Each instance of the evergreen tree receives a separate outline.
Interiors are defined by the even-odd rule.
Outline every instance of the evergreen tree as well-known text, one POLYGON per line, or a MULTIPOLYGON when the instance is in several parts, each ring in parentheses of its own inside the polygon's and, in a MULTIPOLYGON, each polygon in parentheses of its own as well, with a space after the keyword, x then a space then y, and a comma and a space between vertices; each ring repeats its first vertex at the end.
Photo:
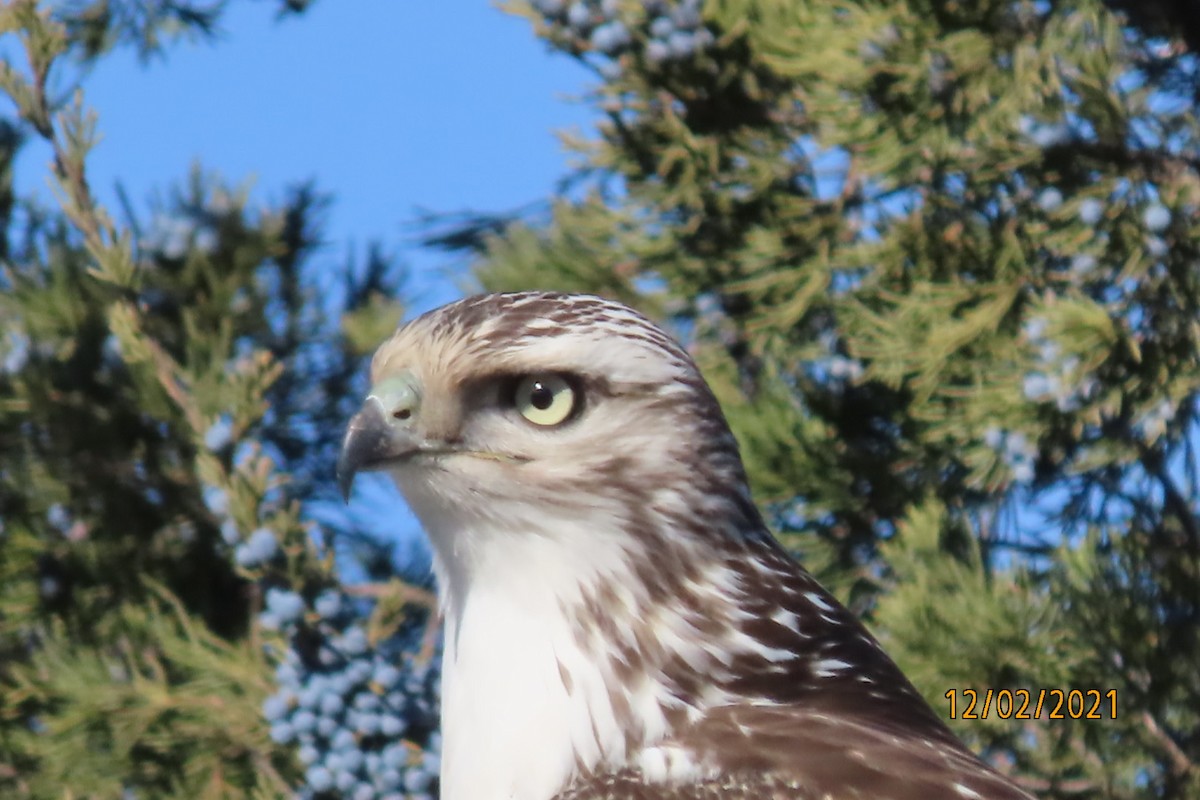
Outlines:
MULTIPOLYGON (((595 70, 596 135, 568 141, 582 161, 545 213, 454 218, 429 235, 430 244, 467 252, 480 287, 590 290, 627 300, 668 324, 695 354, 738 434, 756 495, 784 540, 871 625, 930 700, 992 762, 1043 798, 1200 798, 1200 555, 1197 400, 1200 383, 1200 167, 1194 22, 1172 4, 774 0, 533 0, 511 5, 551 47, 595 70), (1023 720, 995 692, 1049 690, 1096 691, 1099 704, 1081 697, 1023 720), (987 718, 964 719, 969 690, 993 694, 987 718)), ((0 10, 0 30, 23 37, 29 64, 5 64, 0 80, 21 114, 0 131, 2 373, 0 377, 0 792, 8 796, 272 796, 363 797, 435 794, 437 735, 429 727, 437 680, 425 667, 437 644, 400 612, 429 606, 428 591, 402 582, 340 588, 328 545, 358 532, 312 526, 306 509, 333 496, 331 463, 338 433, 362 389, 361 358, 397 320, 398 270, 380 254, 332 270, 346 284, 336 307, 315 298, 313 249, 322 201, 310 186, 295 190, 281 209, 250 210, 243 194, 202 173, 141 220, 116 221, 90 195, 85 175, 94 122, 79 100, 57 109, 46 95, 47 75, 70 53, 90 60, 123 43, 157 55, 177 32, 205 35, 220 7, 140 2, 67 4, 53 16, 24 1, 0 10), (44 209, 12 193, 10 164, 25 134, 52 142, 62 209, 44 209)))
POLYGON ((732 420, 758 497, 784 537, 877 630, 935 707, 962 717, 967 690, 1002 690, 1039 689, 1093 690, 1105 719, 1002 719, 994 704, 987 719, 958 719, 955 728, 1001 768, 1043 797, 1200 797, 1200 542, 1196 448, 1200 329, 1198 62, 1184 44, 1190 25, 1146 7, 1124 19, 1104 4, 885 2, 535 0, 514 6, 552 46, 596 71, 591 101, 603 118, 595 137, 569 142, 580 153, 585 189, 555 200, 544 218, 455 226, 430 241, 475 252, 474 271, 484 288, 562 287, 622 296, 671 324, 690 345, 732 420))
MULTIPOLYGON (((402 271, 376 247, 362 263, 322 266, 316 257, 324 198, 310 186, 296 186, 278 208, 251 209, 245 192, 199 170, 167 199, 119 224, 91 193, 86 172, 96 124, 80 93, 57 106, 49 88, 72 79, 72 55, 96 59, 110 45, 130 39, 147 55, 156 52, 170 32, 204 34, 215 21, 217 9, 165 4, 92 4, 53 12, 20 1, 0 9, 0 30, 26 62, 5 61, 0 80, 21 118, 3 123, 2 174, 0 444, 0 795, 7 797, 281 797, 305 784, 306 751, 292 747, 303 732, 268 712, 284 703, 288 717, 304 719, 298 698, 275 685, 355 664, 357 679, 342 692, 349 698, 374 694, 367 686, 399 683, 378 662, 401 664, 422 637, 396 620, 401 606, 430 607, 428 594, 396 583, 340 588, 331 555, 334 542, 369 543, 350 524, 313 526, 311 506, 338 499, 332 476, 342 427, 363 391, 362 355, 396 324, 402 271), (59 210, 13 195, 11 164, 27 133, 51 144, 59 210)), ((428 740, 436 713, 427 707, 421 720, 380 720, 399 748, 400 733, 428 740)), ((437 689, 403 684, 404 697, 437 689)))

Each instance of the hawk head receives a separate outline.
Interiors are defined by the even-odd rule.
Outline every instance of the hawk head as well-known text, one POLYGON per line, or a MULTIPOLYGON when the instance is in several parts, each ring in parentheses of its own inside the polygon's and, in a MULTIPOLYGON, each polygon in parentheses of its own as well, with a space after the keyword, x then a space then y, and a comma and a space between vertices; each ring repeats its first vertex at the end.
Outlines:
POLYGON ((345 493, 361 470, 388 470, 430 537, 447 631, 443 667, 443 797, 447 800, 538 800, 612 797, 715 798, 714 786, 743 786, 744 796, 792 798, 1019 798, 1025 796, 971 756, 944 726, 864 627, 774 542, 752 502, 735 441, 712 394, 688 354, 657 326, 624 305, 592 296, 529 292, 474 297, 437 309, 401 327, 373 357, 370 395, 347 429, 337 473, 345 493))
POLYGON ((449 590, 465 589, 496 542, 467 540, 477 528, 503 529, 502 537, 550 537, 583 556, 608 531, 647 538, 665 534, 682 538, 737 537, 762 527, 748 493, 736 443, 713 396, 687 353, 658 327, 628 307, 596 297, 540 293, 477 296, 430 312, 402 327, 377 352, 371 364, 371 390, 361 412, 350 422, 337 472, 347 495, 356 471, 388 470, 430 535, 449 590), (675 526, 647 525, 653 511, 674 516, 675 526), (588 527, 565 523, 592 517, 597 522, 588 527))

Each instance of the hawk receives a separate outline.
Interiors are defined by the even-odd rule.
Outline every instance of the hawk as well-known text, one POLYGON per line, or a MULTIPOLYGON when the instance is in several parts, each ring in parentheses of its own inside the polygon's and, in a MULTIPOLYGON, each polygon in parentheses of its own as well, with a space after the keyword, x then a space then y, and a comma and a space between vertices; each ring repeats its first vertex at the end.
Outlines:
POLYGON ((347 498, 357 471, 388 471, 431 540, 445 631, 442 682, 442 800, 890 800, 1031 800, 1029 796, 975 757, 945 726, 865 628, 773 539, 751 498, 738 447, 714 396, 686 351, 663 330, 627 306, 595 296, 527 292, 476 296, 436 309, 400 327, 372 358, 370 394, 348 426, 337 468, 347 498))

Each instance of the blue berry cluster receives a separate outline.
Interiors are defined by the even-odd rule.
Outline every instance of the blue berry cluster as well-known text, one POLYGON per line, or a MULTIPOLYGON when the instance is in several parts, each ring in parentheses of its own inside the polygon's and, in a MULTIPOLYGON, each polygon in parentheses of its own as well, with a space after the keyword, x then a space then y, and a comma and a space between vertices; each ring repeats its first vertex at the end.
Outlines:
POLYGON ((1040 192, 1037 199, 1037 203, 1042 210, 1047 213, 1052 213, 1060 208, 1063 202, 1063 196, 1060 190, 1054 187, 1048 187, 1040 192))
POLYGON ((1080 284, 1085 283, 1092 279, 1096 271, 1098 264, 1097 260, 1093 255, 1082 253, 1072 257, 1069 264, 1069 273, 1071 280, 1075 283, 1080 284))
POLYGON ((1079 204, 1078 213, 1081 222, 1088 226, 1095 226, 1102 218, 1105 210, 1103 202, 1095 198, 1086 198, 1079 204))
MULTIPOLYGON (((1091 252, 1075 252, 1067 258, 1063 258, 1058 265, 1065 268, 1065 277, 1073 286, 1094 289, 1106 289, 1111 287, 1112 281, 1111 271, 1102 267, 1106 266, 1091 252)), ((1103 253, 1108 241, 1108 233, 1102 228, 1106 215, 1113 204, 1095 197, 1086 197, 1078 202, 1075 211, 1079 222, 1094 231, 1086 246, 1096 252, 1103 253)))
POLYGON ((1170 225, 1172 217, 1171 211, 1165 206, 1159 203, 1153 203, 1144 209, 1142 215, 1142 222, 1149 235, 1145 238, 1146 251, 1156 258, 1161 258, 1168 254, 1169 247, 1162 235, 1170 225))
POLYGON ((689 59, 711 47, 715 40, 711 31, 704 27, 701 12, 701 0, 682 0, 669 9, 662 8, 659 14, 651 19, 649 26, 650 38, 645 47, 646 59, 653 63, 662 63, 689 59))
POLYGON ((815 358, 808 363, 811 374, 818 380, 827 380, 839 387, 849 384, 857 383, 866 371, 862 361, 844 355, 839 352, 840 346, 838 338, 830 331, 825 331, 818 337, 818 342, 823 350, 830 355, 815 358))
POLYGON ((558 28, 578 45, 586 44, 588 48, 610 56, 617 56, 632 44, 632 36, 620 13, 620 2, 616 0, 575 0, 571 3, 564 0, 532 0, 533 7, 541 13, 545 22, 558 28))
POLYGON ((901 40, 899 29, 890 24, 883 28, 877 36, 871 39, 864 39, 859 46, 859 56, 866 63, 881 61, 887 58, 889 49, 901 40))
POLYGON ((234 551, 234 557, 237 564, 245 568, 251 568, 263 565, 273 560, 279 553, 279 546, 275 534, 267 528, 258 528, 245 541, 237 545, 234 551))
POLYGON ((233 437, 233 422, 229 415, 222 414, 204 432, 204 445, 209 451, 220 452, 231 444, 233 437))
POLYGON ((831 357, 825 361, 825 367, 830 378, 839 381, 845 381, 851 383, 857 382, 863 376, 864 368, 861 361, 838 354, 831 357))
POLYGON ((1023 389, 1026 399, 1038 403, 1054 403, 1058 410, 1065 413, 1077 410, 1095 395, 1098 388, 1098 382, 1091 376, 1081 376, 1079 358, 1073 355, 1063 356, 1057 342, 1047 336, 1045 319, 1036 316, 1024 324, 1024 335, 1027 343, 1036 350, 1036 369, 1028 373, 1024 379, 1023 389))
POLYGON ((1008 468, 1014 480, 1020 483, 1029 483, 1035 475, 1035 466, 1038 450, 1036 443, 1030 441, 1023 433, 1006 431, 996 427, 991 427, 984 432, 984 442, 1000 455, 1001 460, 1008 468))
POLYGON ((1144 210, 1142 215, 1143 223, 1147 230, 1153 233, 1160 233, 1166 229, 1171 221, 1171 211, 1165 206, 1159 203, 1155 203, 1150 205, 1144 210))
POLYGON ((433 800, 438 790, 440 735, 437 730, 440 681, 437 669, 412 658, 415 632, 372 646, 360 622, 361 614, 351 599, 337 590, 328 590, 316 597, 310 608, 301 595, 288 589, 269 588, 260 620, 262 626, 287 632, 292 645, 275 671, 278 691, 265 700, 261 709, 276 743, 297 746, 297 755, 306 768, 304 785, 297 796, 305 800, 322 800, 335 797, 350 800, 433 800))
MULTIPOLYGON (((1173 211, 1159 201, 1153 201, 1141 208, 1140 219, 1144 233, 1144 248, 1146 253, 1156 259, 1163 259, 1169 252, 1169 245, 1165 237, 1173 219, 1173 211)), ((1103 282, 1111 283, 1111 275, 1105 275, 1096 271, 1097 261, 1093 255, 1078 252, 1070 260, 1067 276, 1074 285, 1103 282)), ((1094 196, 1081 199, 1076 208, 1076 214, 1081 223, 1090 228, 1100 228, 1110 207, 1121 207, 1115 198, 1107 202, 1094 196)), ((1064 202, 1061 194, 1057 189, 1047 188, 1038 195, 1037 201, 1042 210, 1050 213, 1058 209, 1064 202)), ((1097 230, 1091 241, 1093 246, 1107 242, 1107 233, 1102 230, 1097 230)))
POLYGON ((1177 412, 1177 405, 1171 399, 1163 399, 1156 405, 1138 417, 1134 425, 1134 430, 1137 436, 1148 443, 1153 443, 1167 432, 1167 428, 1177 412))
MULTIPOLYGON (((711 47, 716 38, 704 24, 701 12, 702 0, 642 0, 643 13, 635 17, 622 13, 621 0, 531 0, 533 6, 542 16, 544 22, 554 28, 579 51, 590 51, 615 59, 640 47, 649 63, 658 64, 688 60, 711 47)), ((610 63, 604 73, 609 76, 617 72, 610 63)))
MULTIPOLYGON (((202 498, 206 507, 220 522, 220 535, 225 544, 235 549, 235 561, 245 567, 251 567, 270 560, 275 556, 275 550, 267 551, 268 545, 260 534, 260 540, 252 547, 243 546, 241 533, 230 512, 228 494, 221 488, 207 484, 202 490, 202 498)), ((273 534, 271 538, 274 543, 273 534)))

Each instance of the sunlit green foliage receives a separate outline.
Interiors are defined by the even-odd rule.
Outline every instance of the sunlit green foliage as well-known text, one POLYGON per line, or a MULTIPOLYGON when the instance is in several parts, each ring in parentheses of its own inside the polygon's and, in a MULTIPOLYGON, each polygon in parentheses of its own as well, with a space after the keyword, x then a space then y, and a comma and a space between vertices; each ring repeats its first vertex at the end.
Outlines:
MULTIPOLYGON (((543 288, 594 291, 630 301, 670 325, 691 348, 731 418, 758 498, 785 541, 869 622, 935 706, 949 714, 948 689, 1116 689, 1117 720, 955 720, 957 730, 1003 770, 1044 798, 1200 798, 1200 487, 1196 420, 1200 373, 1200 76, 1194 24, 1168 4, 789 0, 534 0, 511 5, 549 45, 595 69, 596 130, 568 140, 581 165, 543 215, 486 215, 441 225, 431 242, 471 254, 473 277, 483 289, 543 288)), ((288 585, 309 602, 337 579, 322 540, 354 531, 314 530, 307 510, 333 498, 331 468, 340 427, 353 408, 363 357, 398 318, 398 271, 379 253, 319 277, 313 260, 323 198, 300 186, 277 208, 252 208, 243 191, 199 170, 167 199, 119 220, 95 202, 85 176, 96 124, 83 96, 48 97, 46 78, 126 44, 156 55, 180 36, 208 36, 222 5, 108 2, 59 4, 55 17, 25 1, 0 9, 6 57, 0 84, 20 113, 0 127, 0 592, 0 795, 18 797, 277 797, 302 781, 292 750, 274 743, 259 712, 285 641, 256 622, 263 589, 288 585), (59 209, 13 194, 11 163, 26 136, 52 143, 59 209), (269 559, 238 557, 253 535, 279 543, 269 559)), ((392 618, 412 597, 396 586, 376 615, 392 618)))

